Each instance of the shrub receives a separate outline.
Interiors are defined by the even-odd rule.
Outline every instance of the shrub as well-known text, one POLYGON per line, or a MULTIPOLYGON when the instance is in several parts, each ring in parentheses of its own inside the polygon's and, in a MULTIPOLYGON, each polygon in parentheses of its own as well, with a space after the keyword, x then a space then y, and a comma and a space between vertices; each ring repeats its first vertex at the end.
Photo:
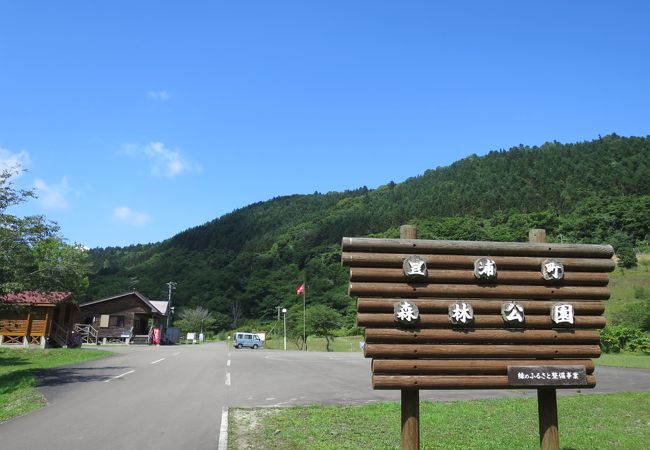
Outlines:
POLYGON ((618 266, 625 268, 631 268, 637 266, 637 259, 633 249, 630 245, 626 244, 619 247, 616 252, 618 259, 618 266))
POLYGON ((634 352, 641 352, 646 354, 650 354, 650 332, 645 332, 637 328, 624 325, 612 325, 604 328, 601 333, 601 347, 604 352, 609 353, 617 353, 623 350, 634 352))

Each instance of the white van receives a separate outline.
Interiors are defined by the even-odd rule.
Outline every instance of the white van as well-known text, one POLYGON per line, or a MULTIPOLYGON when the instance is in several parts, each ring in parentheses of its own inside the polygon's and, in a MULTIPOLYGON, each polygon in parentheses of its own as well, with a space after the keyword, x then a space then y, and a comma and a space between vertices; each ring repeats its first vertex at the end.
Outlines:
POLYGON ((236 332, 234 342, 234 347, 240 349, 243 347, 249 347, 255 349, 262 347, 263 343, 259 335, 253 333, 247 332, 236 332))

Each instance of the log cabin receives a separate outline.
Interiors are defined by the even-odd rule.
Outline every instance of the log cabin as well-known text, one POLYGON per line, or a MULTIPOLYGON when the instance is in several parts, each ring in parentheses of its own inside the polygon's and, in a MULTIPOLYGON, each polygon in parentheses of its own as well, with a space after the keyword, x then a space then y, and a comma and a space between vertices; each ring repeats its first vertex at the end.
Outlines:
POLYGON ((132 291, 117 295, 88 302, 80 305, 75 328, 81 335, 84 343, 94 343, 98 344, 117 343, 129 344, 134 343, 150 343, 152 328, 156 326, 164 328, 167 312, 168 302, 151 300, 138 291, 132 291))
POLYGON ((28 347, 32 345, 38 345, 44 348, 48 346, 67 346, 72 343, 73 333, 73 321, 78 309, 77 305, 74 303, 72 294, 68 292, 46 292, 25 291, 14 293, 8 293, 0 295, 0 346, 13 345, 28 347))

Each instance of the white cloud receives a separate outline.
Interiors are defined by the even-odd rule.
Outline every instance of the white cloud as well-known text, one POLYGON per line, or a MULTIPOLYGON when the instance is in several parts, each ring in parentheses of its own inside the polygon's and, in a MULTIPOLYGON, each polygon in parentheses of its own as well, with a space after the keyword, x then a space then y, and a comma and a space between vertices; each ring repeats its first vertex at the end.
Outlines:
POLYGON ((129 225, 141 227, 145 225, 150 221, 150 217, 148 214, 131 210, 131 209, 125 206, 120 206, 122 207, 115 208, 113 212, 113 217, 119 221, 125 223, 129 225))
POLYGON ((0 147, 0 172, 9 171, 14 172, 14 177, 20 176, 22 172, 31 161, 29 155, 25 150, 21 150, 20 152, 14 153, 6 149, 0 147))
POLYGON ((178 150, 170 150, 161 142, 151 142, 144 147, 144 154, 153 161, 152 174, 158 176, 174 177, 184 172, 190 172, 194 170, 201 170, 198 166, 185 159, 178 150))
POLYGON ((171 95, 166 91, 164 90, 160 90, 162 91, 149 91, 147 92, 147 96, 151 99, 163 101, 166 101, 171 99, 171 95))
POLYGON ((64 176, 60 183, 51 185, 39 178, 35 180, 34 187, 37 193, 39 201, 45 209, 66 209, 69 205, 66 197, 71 191, 67 178, 64 176))
POLYGON ((131 142, 123 144, 118 153, 124 155, 134 158, 139 158, 146 157, 151 163, 151 175, 159 177, 165 177, 172 178, 185 172, 202 172, 202 167, 186 158, 178 149, 168 149, 163 142, 150 142, 143 146, 143 145, 131 142))

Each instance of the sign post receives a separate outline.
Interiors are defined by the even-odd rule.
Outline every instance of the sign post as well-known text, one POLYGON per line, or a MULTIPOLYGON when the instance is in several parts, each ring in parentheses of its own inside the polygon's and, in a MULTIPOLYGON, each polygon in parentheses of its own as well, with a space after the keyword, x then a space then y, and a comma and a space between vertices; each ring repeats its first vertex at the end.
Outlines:
POLYGON ((419 389, 509 389, 525 387, 538 390, 541 448, 558 448, 556 388, 593 388, 596 383, 592 359, 600 355, 599 330, 605 326, 604 302, 609 296, 607 272, 614 270, 613 247, 602 245, 546 244, 543 230, 531 230, 529 242, 498 242, 417 240, 415 227, 405 226, 400 229, 401 239, 343 238, 342 263, 350 268, 349 295, 357 297, 357 325, 365 327, 364 355, 372 359, 372 383, 374 389, 399 389, 401 393, 402 430, 401 441, 403 449, 418 449, 420 445, 419 418, 419 389))
MULTIPOLYGON (((418 450, 420 447, 420 426, 419 403, 419 389, 401 389, 401 448, 404 450, 418 450)), ((404 225, 400 227, 400 239, 417 239, 416 227, 411 225, 404 225)))
MULTIPOLYGON (((556 389, 550 388, 537 389, 538 405, 540 448, 542 450, 559 450, 559 436, 556 389)), ((546 243, 546 233, 544 229, 531 229, 529 232, 529 242, 536 243, 546 243)))

